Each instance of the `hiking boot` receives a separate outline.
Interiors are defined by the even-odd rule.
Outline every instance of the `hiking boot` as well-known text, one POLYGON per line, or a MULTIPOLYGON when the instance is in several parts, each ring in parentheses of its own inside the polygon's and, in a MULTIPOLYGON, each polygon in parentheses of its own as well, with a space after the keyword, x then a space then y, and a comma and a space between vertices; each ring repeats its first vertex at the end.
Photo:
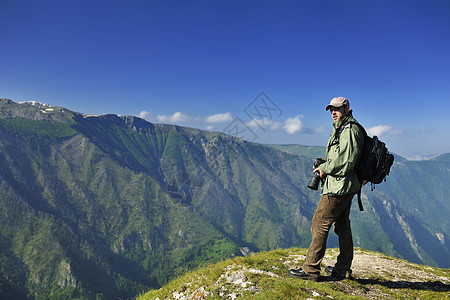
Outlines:
POLYGON ((331 266, 327 266, 325 269, 325 273, 326 273, 331 276, 339 280, 348 279, 352 279, 352 271, 351 269, 347 271, 345 275, 338 274, 335 270, 335 268, 331 266))
POLYGON ((318 276, 312 276, 306 273, 301 269, 303 268, 299 268, 297 269, 291 269, 288 271, 288 275, 292 277, 304 279, 309 280, 316 281, 320 280, 318 276))

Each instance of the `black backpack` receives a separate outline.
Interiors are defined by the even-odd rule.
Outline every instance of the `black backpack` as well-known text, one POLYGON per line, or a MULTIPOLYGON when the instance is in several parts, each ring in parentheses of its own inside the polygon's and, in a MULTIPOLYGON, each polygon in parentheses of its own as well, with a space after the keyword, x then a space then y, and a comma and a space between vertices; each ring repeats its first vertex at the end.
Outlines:
MULTIPOLYGON (((363 126, 356 122, 350 121, 341 126, 341 132, 346 124, 356 124, 362 131, 364 136, 364 140, 361 153, 358 164, 356 166, 356 171, 358 178, 363 185, 370 182, 372 191, 375 187, 375 184, 380 184, 383 180, 386 181, 386 177, 389 173, 394 160, 394 155, 390 154, 384 142, 380 141, 377 136, 369 137, 363 126)), ((361 200, 361 189, 358 192, 358 202, 360 210, 364 211, 361 200)))

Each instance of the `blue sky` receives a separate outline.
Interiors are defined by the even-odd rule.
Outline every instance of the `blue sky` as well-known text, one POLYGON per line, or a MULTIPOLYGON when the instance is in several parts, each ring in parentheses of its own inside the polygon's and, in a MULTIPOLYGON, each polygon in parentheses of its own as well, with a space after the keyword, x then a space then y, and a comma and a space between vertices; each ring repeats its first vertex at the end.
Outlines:
POLYGON ((371 133, 379 135, 391 151, 408 158, 423 157, 450 151, 447 117, 450 111, 450 2, 445 0, 399 1, 136 1, 99 0, 44 1, 0 0, 0 97, 17 101, 38 101, 88 114, 109 113, 140 116, 152 122, 169 123, 230 133, 239 125, 236 135, 258 142, 310 145, 325 145, 330 133, 332 120, 324 108, 334 96, 343 96, 349 99, 355 116, 371 133))

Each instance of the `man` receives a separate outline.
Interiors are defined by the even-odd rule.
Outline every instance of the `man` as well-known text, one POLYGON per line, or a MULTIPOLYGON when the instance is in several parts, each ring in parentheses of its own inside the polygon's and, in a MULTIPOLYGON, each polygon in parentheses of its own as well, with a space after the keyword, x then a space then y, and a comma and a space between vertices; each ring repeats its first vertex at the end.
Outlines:
POLYGON ((336 97, 331 100, 330 104, 326 106, 326 110, 330 110, 333 121, 333 130, 326 148, 326 162, 317 167, 314 172, 319 171, 322 181, 322 197, 313 218, 311 230, 312 234, 312 241, 307 253, 306 259, 302 267, 298 269, 290 269, 288 273, 290 276, 318 281, 320 271, 320 265, 325 253, 328 234, 332 224, 334 224, 334 232, 338 235, 340 252, 334 267, 326 267, 325 272, 339 279, 351 277, 351 265, 353 258, 353 244, 349 216, 353 196, 360 190, 361 186, 356 174, 355 166, 359 159, 364 138, 360 129, 357 125, 347 123, 351 121, 356 122, 352 115, 348 99, 341 97, 336 97))

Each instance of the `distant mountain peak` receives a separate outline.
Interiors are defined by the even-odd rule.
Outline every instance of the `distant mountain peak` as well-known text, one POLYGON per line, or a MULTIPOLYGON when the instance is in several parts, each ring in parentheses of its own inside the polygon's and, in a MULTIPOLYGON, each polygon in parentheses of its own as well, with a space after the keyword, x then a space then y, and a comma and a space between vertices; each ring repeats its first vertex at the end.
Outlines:
POLYGON ((11 100, 12 99, 4 98, 0 98, 0 104, 11 104, 15 102, 11 100))
POLYGON ((34 106, 36 106, 42 108, 47 108, 51 107, 51 105, 44 103, 36 101, 21 101, 23 102, 18 102, 18 104, 30 104, 34 106))
POLYGON ((429 160, 442 161, 450 161, 450 153, 443 153, 445 154, 441 154, 434 157, 429 160))
POLYGON ((55 106, 48 104, 36 101, 29 101, 15 102, 12 100, 5 98, 0 99, 0 118, 15 118, 15 117, 34 120, 41 120, 61 122, 72 122, 73 116, 80 114, 71 111, 63 107, 55 106))

